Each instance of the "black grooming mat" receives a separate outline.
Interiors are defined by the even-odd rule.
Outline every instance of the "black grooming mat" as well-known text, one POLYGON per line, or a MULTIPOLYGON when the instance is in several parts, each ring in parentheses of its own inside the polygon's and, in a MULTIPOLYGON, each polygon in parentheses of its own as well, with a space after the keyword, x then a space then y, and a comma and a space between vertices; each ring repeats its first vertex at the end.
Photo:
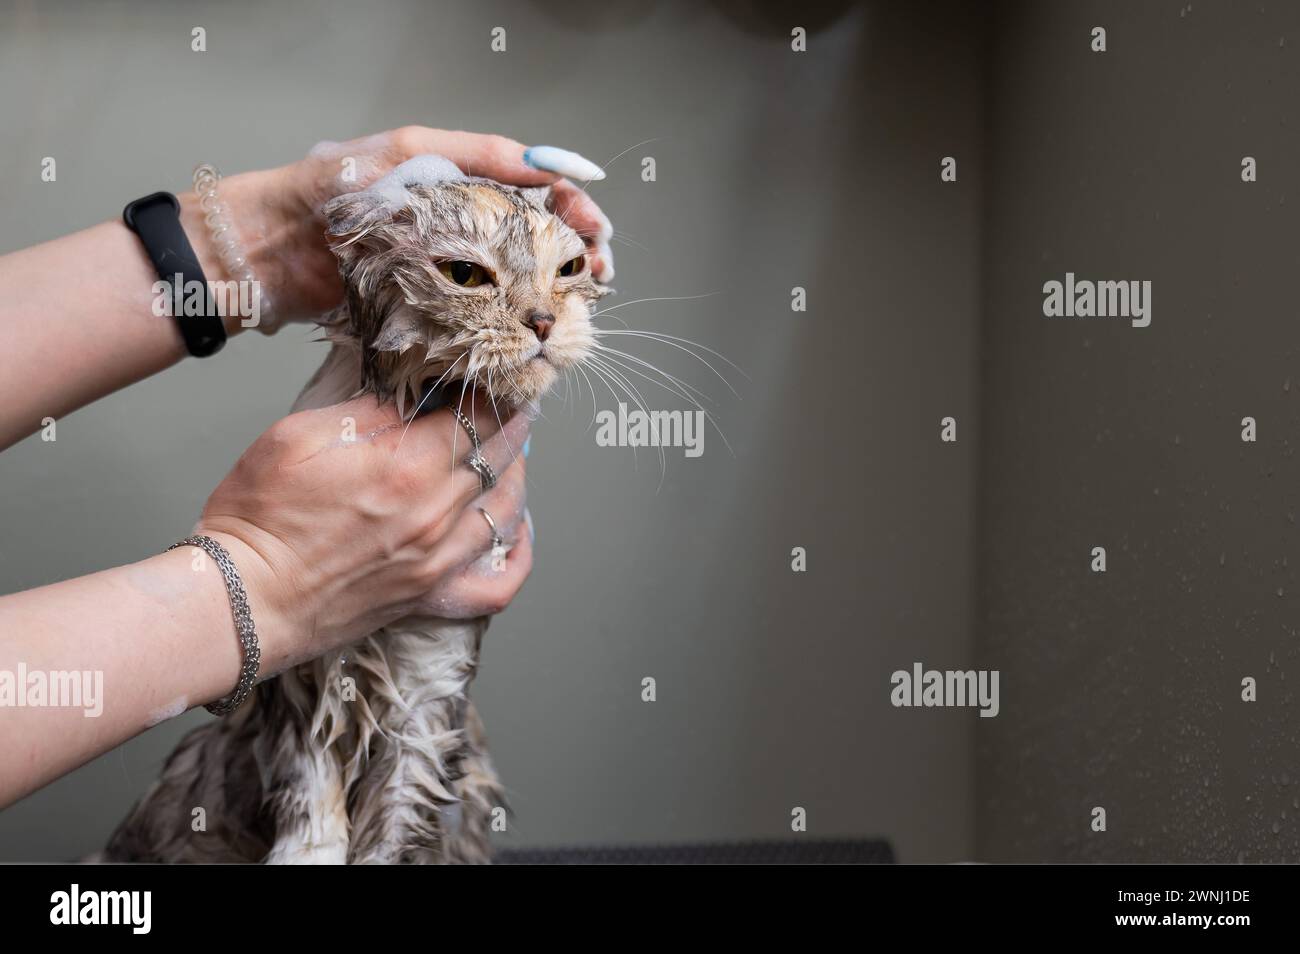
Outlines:
POLYGON ((784 840, 632 846, 570 847, 500 850, 493 856, 496 864, 572 865, 577 864, 650 865, 667 864, 696 865, 703 864, 744 865, 748 864, 797 865, 834 864, 838 865, 893 864, 894 858, 890 844, 884 839, 801 839, 784 840))

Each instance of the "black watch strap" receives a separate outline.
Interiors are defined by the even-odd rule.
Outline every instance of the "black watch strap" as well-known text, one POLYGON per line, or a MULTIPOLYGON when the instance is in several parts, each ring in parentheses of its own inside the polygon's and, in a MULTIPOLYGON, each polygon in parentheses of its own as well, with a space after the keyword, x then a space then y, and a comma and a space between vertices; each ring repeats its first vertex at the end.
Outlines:
POLYGON ((160 279, 172 288, 180 275, 181 294, 194 282, 198 282, 203 290, 205 306, 201 315, 184 315, 175 310, 174 318, 190 354, 196 357, 208 357, 221 349, 227 337, 222 319, 216 310, 201 266, 180 222, 180 203, 172 193, 158 192, 130 202, 123 211, 123 221, 140 239, 160 279))

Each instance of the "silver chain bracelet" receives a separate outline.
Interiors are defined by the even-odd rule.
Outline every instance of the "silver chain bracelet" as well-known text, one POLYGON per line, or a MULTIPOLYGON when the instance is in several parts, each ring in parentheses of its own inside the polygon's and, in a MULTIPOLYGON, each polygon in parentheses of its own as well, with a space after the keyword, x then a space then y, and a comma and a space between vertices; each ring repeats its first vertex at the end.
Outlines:
POLYGON ((238 682, 231 694, 225 698, 205 706, 210 713, 220 716, 234 712, 249 696, 256 682, 260 665, 260 649, 245 589, 235 566, 227 551, 215 540, 205 535, 193 535, 169 547, 168 552, 183 546, 195 546, 206 552, 216 564, 222 575, 229 597, 238 636, 244 655, 238 682))

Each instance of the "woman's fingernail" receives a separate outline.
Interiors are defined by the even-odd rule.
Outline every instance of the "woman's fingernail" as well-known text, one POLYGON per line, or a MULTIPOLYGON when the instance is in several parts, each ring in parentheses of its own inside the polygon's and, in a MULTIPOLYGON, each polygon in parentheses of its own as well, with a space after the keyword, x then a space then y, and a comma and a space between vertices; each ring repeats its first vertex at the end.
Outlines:
POLYGON ((529 453, 531 442, 531 435, 525 442, 522 449, 522 453, 525 459, 527 459, 529 453))
POLYGON ((530 543, 535 543, 535 530, 529 509, 525 508, 524 513, 524 517, 530 538, 530 543))
POLYGON ((602 264, 600 274, 596 275, 596 279, 602 283, 606 283, 613 279, 615 272, 612 251, 609 244, 603 242, 597 245, 596 253, 601 260, 602 264))
POLYGON ((613 236, 613 224, 603 211, 598 212, 599 229, 596 236, 597 242, 607 244, 613 236))
POLYGON ((605 178, 605 172, 596 164, 574 152, 556 147, 543 145, 527 147, 523 155, 523 163, 533 168, 585 181, 597 181, 605 178))

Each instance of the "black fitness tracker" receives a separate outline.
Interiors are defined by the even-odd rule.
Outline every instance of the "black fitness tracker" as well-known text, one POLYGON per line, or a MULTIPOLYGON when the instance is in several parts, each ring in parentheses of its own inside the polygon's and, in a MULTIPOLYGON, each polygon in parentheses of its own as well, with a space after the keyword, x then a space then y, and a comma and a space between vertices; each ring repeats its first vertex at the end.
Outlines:
POLYGON ((173 301, 178 300, 192 282, 198 282, 203 291, 204 307, 200 315, 182 315, 182 309, 173 308, 173 315, 189 353, 196 357, 207 357, 219 351, 225 343, 227 336, 221 317, 216 311, 204 274, 180 221, 180 203, 172 193, 158 192, 130 202, 123 211, 123 221, 140 239, 160 279, 173 288, 173 301), (179 293, 174 287, 177 281, 181 284, 179 293))

